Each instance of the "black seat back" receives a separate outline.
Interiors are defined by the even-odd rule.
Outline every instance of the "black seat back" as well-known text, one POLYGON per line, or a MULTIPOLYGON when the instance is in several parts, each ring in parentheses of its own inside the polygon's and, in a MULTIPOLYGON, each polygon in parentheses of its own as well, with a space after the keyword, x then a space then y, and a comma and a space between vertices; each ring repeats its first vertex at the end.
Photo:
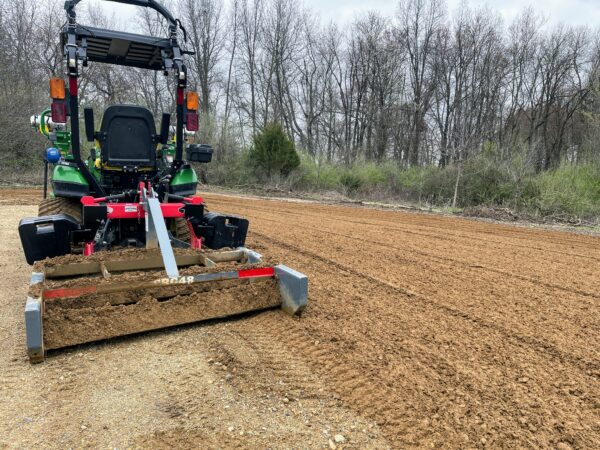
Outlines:
POLYGON ((121 167, 156 167, 156 147, 157 143, 156 128, 152 113, 147 108, 131 105, 115 105, 107 108, 103 116, 99 137, 103 162, 110 166, 121 167))

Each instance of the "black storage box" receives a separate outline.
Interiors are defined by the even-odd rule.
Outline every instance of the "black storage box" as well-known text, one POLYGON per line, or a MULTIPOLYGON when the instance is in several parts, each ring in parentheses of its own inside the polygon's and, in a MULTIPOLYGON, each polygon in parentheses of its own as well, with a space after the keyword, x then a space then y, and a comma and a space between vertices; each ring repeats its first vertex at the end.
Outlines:
POLYGON ((211 146, 207 144, 192 144, 187 147, 186 152, 186 159, 191 162, 208 163, 212 161, 213 150, 211 146))
POLYGON ((248 220, 235 216, 210 212, 204 215, 201 225, 194 228, 198 235, 204 237, 204 244, 209 248, 215 250, 227 247, 231 248, 244 247, 249 224, 248 220))
POLYGON ((21 219, 18 229, 27 262, 31 265, 36 261, 42 260, 48 257, 62 256, 71 252, 71 233, 80 229, 80 225, 74 218, 69 215, 63 214, 45 216, 21 219))

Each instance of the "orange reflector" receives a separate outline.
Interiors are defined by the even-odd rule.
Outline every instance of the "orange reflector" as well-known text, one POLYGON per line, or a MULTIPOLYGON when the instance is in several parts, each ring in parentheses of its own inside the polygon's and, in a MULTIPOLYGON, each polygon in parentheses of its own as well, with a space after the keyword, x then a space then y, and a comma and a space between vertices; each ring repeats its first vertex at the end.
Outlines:
POLYGON ((64 100, 66 96, 65 89, 65 81, 61 78, 50 78, 50 95, 52 99, 59 100, 64 100))
POLYGON ((192 91, 188 91, 187 94, 187 108, 188 110, 197 111, 199 108, 199 98, 197 93, 192 91))

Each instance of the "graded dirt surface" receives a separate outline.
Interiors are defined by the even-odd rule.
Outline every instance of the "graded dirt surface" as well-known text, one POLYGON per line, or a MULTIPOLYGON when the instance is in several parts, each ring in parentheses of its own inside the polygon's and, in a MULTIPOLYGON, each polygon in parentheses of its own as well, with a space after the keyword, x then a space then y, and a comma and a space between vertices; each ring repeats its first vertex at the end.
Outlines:
POLYGON ((205 196, 210 210, 237 213, 250 219, 249 247, 310 276, 309 307, 299 320, 275 310, 246 316, 242 319, 185 326, 51 352, 45 363, 31 366, 25 354, 22 314, 30 269, 22 256, 16 228, 20 217, 36 213, 34 202, 0 201, 2 287, 0 291, 0 446, 20 448, 334 448, 599 448, 600 436, 600 238, 500 225, 431 215, 307 203, 236 198, 211 194, 205 196))

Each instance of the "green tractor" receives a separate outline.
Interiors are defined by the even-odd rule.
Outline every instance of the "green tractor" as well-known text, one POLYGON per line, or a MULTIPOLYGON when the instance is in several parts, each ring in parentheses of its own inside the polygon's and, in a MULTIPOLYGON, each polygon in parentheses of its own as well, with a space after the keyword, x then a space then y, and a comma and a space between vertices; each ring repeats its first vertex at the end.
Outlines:
POLYGON ((64 52, 67 81, 58 77, 50 80, 51 107, 32 119, 32 125, 53 143, 44 153, 45 174, 44 197, 39 206, 39 216, 21 219, 19 233, 27 262, 34 266, 25 314, 28 353, 33 362, 44 360, 45 350, 127 334, 278 306, 290 314, 299 314, 306 306, 308 283, 305 276, 282 265, 270 266, 263 263, 259 254, 244 247, 249 223, 242 217, 206 211, 204 199, 195 195, 199 179, 190 162, 209 163, 214 152, 210 146, 186 142, 199 128, 199 101, 197 93, 187 90, 188 73, 183 59, 188 52, 181 49, 178 40, 181 22, 155 0, 109 0, 115 2, 150 8, 158 12, 168 23, 169 37, 146 36, 78 25, 75 10, 80 0, 66 0, 67 21, 60 34, 64 52), (103 112, 100 127, 96 129, 93 110, 85 107, 83 116, 89 151, 84 157, 80 141, 79 76, 90 61, 164 72, 175 79, 176 118, 172 127, 170 114, 162 114, 159 126, 153 114, 142 105, 111 105, 103 112), (64 260, 58 257, 73 253, 82 255, 64 260), (148 316, 137 321, 130 318, 143 314, 148 316), (69 287, 55 287, 65 279, 69 287), (45 330, 53 338, 44 341, 45 330), (141 250, 118 252, 125 248, 141 250), (255 287, 262 282, 263 291, 255 287), (271 286, 278 287, 276 296, 271 286))
MULTIPOLYGON (((187 143, 185 138, 198 131, 198 94, 187 90, 187 70, 182 58, 187 52, 180 49, 177 38, 177 31, 181 24, 161 5, 154 1, 138 0, 116 0, 121 3, 150 7, 162 14, 169 23, 170 36, 166 39, 81 26, 76 23, 75 6, 82 0, 69 0, 65 5, 68 21, 60 34, 67 62, 68 86, 62 78, 50 79, 51 107, 32 119, 32 124, 54 144, 45 151, 44 200, 40 203, 38 219, 21 222, 19 229, 27 260, 30 264, 48 257, 61 256, 81 246, 87 255, 100 250, 126 246, 146 247, 144 222, 125 221, 129 216, 120 217, 116 205, 111 207, 115 212, 99 218, 84 214, 84 198, 93 198, 95 203, 118 202, 122 204, 139 202, 142 195, 141 187, 149 189, 160 202, 180 202, 196 193, 198 178, 188 161, 206 163, 211 162, 213 150, 210 146, 187 143), (90 144, 89 154, 84 158, 80 144, 78 81, 81 66, 86 67, 89 61, 175 73, 177 93, 176 124, 172 127, 170 114, 163 114, 158 132, 154 116, 146 107, 132 105, 112 105, 104 111, 99 131, 95 129, 94 112, 91 108, 84 108, 85 137, 90 144), (52 236, 47 236, 50 228, 54 230, 52 236), (48 195, 49 182, 53 191, 48 195)), ((200 201, 194 216, 166 217, 167 228, 179 241, 201 240, 210 248, 235 247, 244 245, 248 223, 244 219, 212 213, 204 214, 204 203, 200 201)))
MULTIPOLYGON (((31 121, 32 127, 47 138, 53 146, 44 151, 43 157, 44 167, 44 176, 43 199, 39 207, 39 216, 67 213, 79 220, 82 218, 82 198, 91 194, 90 184, 75 162, 71 148, 71 132, 67 130, 67 123, 57 123, 52 120, 51 109, 46 109, 40 115, 32 116, 31 121), (48 173, 52 165, 52 175, 48 173), (48 192, 49 183, 52 189, 48 192)), ((195 170, 188 161, 203 163, 211 162, 213 151, 212 146, 205 144, 194 144, 187 141, 194 136, 195 132, 184 129, 186 140, 186 159, 171 177, 171 170, 177 153, 176 134, 176 127, 170 126, 167 141, 156 146, 156 159, 154 164, 142 169, 147 176, 150 172, 163 181, 161 188, 169 196, 194 196, 197 190, 198 178, 195 170)), ((102 160, 102 143, 95 138, 99 133, 93 132, 94 144, 84 164, 95 179, 108 194, 119 193, 124 189, 136 189, 135 183, 141 178, 135 175, 140 172, 139 167, 130 168, 110 163, 108 159, 102 160)), ((185 240, 189 239, 189 233, 186 221, 182 218, 171 221, 170 228, 178 238, 185 240)), ((121 105, 107 109, 109 117, 115 109, 131 111, 131 106, 121 105)), ((86 111, 86 117, 91 117, 91 113, 86 111)), ((58 79, 54 83, 63 81, 58 79)))

